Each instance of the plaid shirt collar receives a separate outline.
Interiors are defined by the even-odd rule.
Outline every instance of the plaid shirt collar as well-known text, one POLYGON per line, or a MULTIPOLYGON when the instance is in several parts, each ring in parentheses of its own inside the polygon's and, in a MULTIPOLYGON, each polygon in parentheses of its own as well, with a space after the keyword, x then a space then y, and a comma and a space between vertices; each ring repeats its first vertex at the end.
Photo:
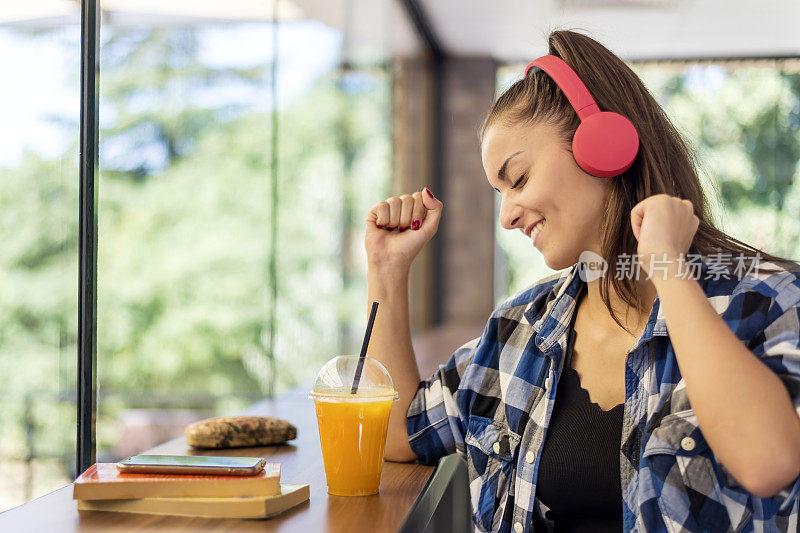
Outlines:
MULTIPOLYGON (((580 289, 584 282, 579 274, 580 262, 571 268, 569 273, 561 284, 556 290, 555 296, 546 293, 526 306, 523 315, 534 331, 534 343, 544 354, 557 360, 561 354, 561 350, 552 350, 553 346, 559 343, 559 339, 563 340, 569 321, 563 318, 571 312, 580 289)), ((657 295, 652 307, 644 333, 632 350, 636 349, 656 336, 668 337, 665 317, 660 306, 660 299, 657 295)), ((699 255, 696 248, 692 247, 688 253, 698 253, 698 260, 700 276, 699 282, 705 292, 707 283, 705 274, 708 270, 708 265, 699 255)))

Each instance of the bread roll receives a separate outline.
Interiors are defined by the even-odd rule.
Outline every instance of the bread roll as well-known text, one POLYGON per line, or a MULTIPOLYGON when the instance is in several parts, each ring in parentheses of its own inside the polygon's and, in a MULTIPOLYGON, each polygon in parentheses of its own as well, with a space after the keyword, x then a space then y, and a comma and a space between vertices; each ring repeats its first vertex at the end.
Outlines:
POLYGON ((233 416, 212 418, 199 421, 188 426, 185 431, 186 441, 189 446, 200 448, 217 448, 248 447, 269 445, 282 443, 297 438, 297 428, 285 420, 272 417, 244 416, 233 416))

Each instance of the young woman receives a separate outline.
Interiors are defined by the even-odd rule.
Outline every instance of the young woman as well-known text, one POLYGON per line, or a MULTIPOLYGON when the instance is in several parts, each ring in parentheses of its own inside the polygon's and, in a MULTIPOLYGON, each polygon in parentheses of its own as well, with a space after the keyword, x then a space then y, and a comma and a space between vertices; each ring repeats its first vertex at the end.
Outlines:
MULTIPOLYGON (((458 452, 468 463, 474 526, 480 531, 797 531, 800 460, 800 268, 796 263, 764 253, 725 234, 714 226, 689 150, 656 101, 625 63, 592 38, 565 30, 549 35, 549 51, 581 80, 599 109, 625 116, 635 128, 631 161, 614 171, 592 166, 575 132, 589 119, 585 100, 576 111, 575 88, 565 91, 546 69, 531 68, 494 103, 480 131, 483 166, 490 185, 502 196, 500 219, 504 228, 523 232, 557 273, 512 296, 492 312, 482 336, 462 345, 428 380, 420 380, 409 335, 407 281, 412 260, 437 229, 443 206, 427 189, 377 203, 367 215, 368 297, 381 303, 371 339, 371 353, 389 369, 401 396, 391 415, 385 458, 434 464, 444 455, 458 452), (589 269, 605 260, 606 271, 589 269)), ((620 130, 601 131, 592 142, 601 147, 595 158, 618 149, 620 130)))

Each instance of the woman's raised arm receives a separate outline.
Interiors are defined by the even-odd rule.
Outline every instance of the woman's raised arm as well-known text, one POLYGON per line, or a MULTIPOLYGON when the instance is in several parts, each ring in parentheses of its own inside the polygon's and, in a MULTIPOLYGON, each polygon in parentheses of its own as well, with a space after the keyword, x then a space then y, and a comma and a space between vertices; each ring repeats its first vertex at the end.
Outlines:
POLYGON ((365 246, 368 258, 368 307, 376 300, 379 304, 370 340, 368 354, 383 364, 389 372, 400 399, 393 404, 390 414, 384 458, 393 461, 412 461, 417 458, 408 443, 408 435, 406 427, 406 414, 420 382, 420 377, 411 341, 409 319, 408 290, 408 279, 411 264, 421 249, 436 233, 443 205, 426 188, 411 195, 394 196, 370 208, 366 221, 365 246))

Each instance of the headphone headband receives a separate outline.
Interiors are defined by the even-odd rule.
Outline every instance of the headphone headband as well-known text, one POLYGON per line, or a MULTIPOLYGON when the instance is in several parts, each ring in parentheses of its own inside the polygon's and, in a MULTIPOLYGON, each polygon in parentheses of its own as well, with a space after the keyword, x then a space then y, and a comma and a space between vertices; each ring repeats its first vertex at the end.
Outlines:
POLYGON ((543 70, 552 78, 565 94, 581 120, 583 120, 589 116, 600 111, 595 101, 584 84, 573 70, 560 58, 554 55, 545 55, 529 63, 525 70, 525 78, 532 66, 543 70))

